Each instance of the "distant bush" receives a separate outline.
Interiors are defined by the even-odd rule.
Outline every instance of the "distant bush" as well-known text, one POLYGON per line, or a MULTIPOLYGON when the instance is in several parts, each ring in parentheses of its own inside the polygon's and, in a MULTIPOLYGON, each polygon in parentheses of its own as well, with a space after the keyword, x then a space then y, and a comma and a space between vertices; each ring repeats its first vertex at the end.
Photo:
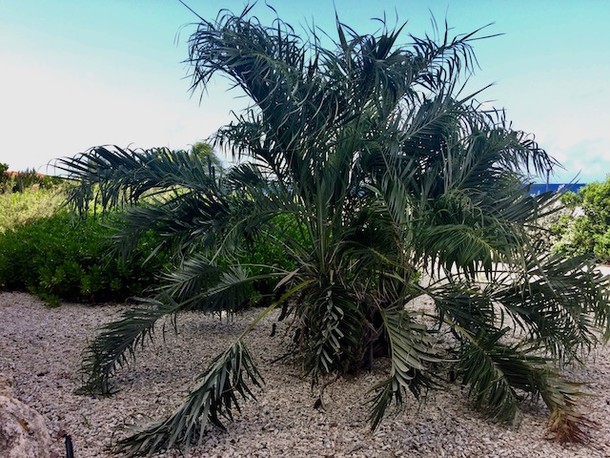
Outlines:
POLYGON ((597 182, 589 184, 580 189, 578 193, 567 192, 561 199, 570 212, 559 219, 553 226, 553 232, 558 235, 559 241, 555 246, 555 250, 570 254, 593 254, 601 262, 610 263, 610 175, 605 182, 597 182))
POLYGON ((2 163, 0 166, 0 193, 11 192, 22 192, 29 188, 44 189, 50 189, 60 185, 64 182, 61 178, 37 173, 35 169, 26 169, 25 171, 15 172, 9 172, 7 164, 2 163))
POLYGON ((8 192, 0 193, 0 234, 9 229, 43 217, 48 217, 54 214, 61 206, 65 197, 63 191, 60 187, 49 189, 27 188, 20 192, 8 192))
POLYGON ((157 254, 148 261, 144 262, 157 244, 152 235, 142 238, 131 256, 125 260, 108 255, 112 231, 100 216, 89 216, 75 221, 65 210, 50 216, 44 217, 9 228, 0 235, 0 287, 11 290, 26 290, 40 297, 50 304, 56 304, 61 300, 93 302, 111 300, 122 300, 130 296, 141 294, 143 290, 155 283, 157 275, 169 260, 161 253, 157 254))
MULTIPOLYGON (((239 256, 239 262, 247 266, 254 275, 269 274, 269 268, 264 266, 271 266, 282 269, 286 271, 292 271, 296 267, 293 260, 286 256, 286 248, 284 244, 288 238, 296 243, 306 246, 308 242, 306 234, 306 228, 300 227, 298 223, 294 217, 290 215, 280 215, 273 218, 272 223, 269 230, 272 235, 261 238, 256 238, 249 243, 239 256), (277 238, 277 243, 269 243, 273 238, 277 238)), ((254 282, 253 286, 255 291, 261 296, 253 299, 264 302, 268 302, 265 298, 271 296, 275 285, 273 281, 266 279, 254 282)))
POLYGON ((88 216, 82 219, 75 220, 61 207, 65 199, 65 185, 62 179, 38 174, 33 170, 9 173, 7 164, 0 164, 0 288, 14 290, 25 290, 35 294, 51 304, 56 304, 61 300, 94 302, 108 300, 123 300, 129 296, 141 294, 143 290, 156 282, 155 274, 159 273, 168 260, 161 252, 148 262, 144 262, 157 244, 151 234, 142 238, 130 258, 124 260, 109 254, 113 230, 105 224, 112 216, 88 216))
POLYGON ((9 175, 7 173, 9 165, 5 163, 0 163, 0 192, 4 190, 9 179, 9 175))
POLYGON ((64 192, 65 188, 64 181, 60 178, 39 174, 33 169, 22 172, 8 172, 8 164, 0 163, 0 234, 8 229, 34 220, 38 218, 51 216, 61 205, 65 197, 64 192))

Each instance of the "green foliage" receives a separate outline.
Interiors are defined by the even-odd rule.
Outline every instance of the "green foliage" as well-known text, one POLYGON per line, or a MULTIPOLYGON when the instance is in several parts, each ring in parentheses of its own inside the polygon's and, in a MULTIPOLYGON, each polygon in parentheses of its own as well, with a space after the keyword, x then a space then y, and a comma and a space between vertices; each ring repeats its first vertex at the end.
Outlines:
POLYGON ((137 295, 155 283, 155 276, 168 260, 166 256, 158 255, 145 264, 144 262, 156 244, 151 234, 141 239, 137 249, 131 257, 125 260, 107 256, 112 230, 98 217, 90 216, 82 220, 75 220, 64 210, 51 216, 43 217, 13 227, 0 234, 0 285, 5 289, 27 290, 39 296, 49 303, 56 304, 61 300, 85 301, 91 302, 115 299, 122 300, 129 296, 137 295))
POLYGON ((62 188, 42 189, 28 188, 20 192, 10 192, 0 193, 0 234, 9 229, 16 227, 43 217, 48 217, 54 214, 64 202, 65 198, 62 188))
POLYGON ((290 215, 278 215, 269 221, 264 236, 260 235, 249 243, 245 245, 243 251, 239 257, 241 263, 246 264, 281 267, 286 270, 292 270, 295 264, 285 257, 286 252, 283 245, 286 238, 302 245, 310 244, 307 240, 306 228, 299 225, 298 221, 290 215))
POLYGON ((0 164, 0 193, 10 192, 17 193, 23 192, 27 189, 33 188, 38 189, 51 189, 61 185, 63 182, 62 178, 45 175, 38 173, 33 169, 27 169, 22 172, 8 172, 8 164, 0 164))
POLYGON ((219 171, 223 169, 222 163, 218 157, 214 152, 213 147, 209 143, 205 142, 198 142, 191 146, 191 154, 192 154, 200 158, 204 158, 210 161, 211 165, 217 170, 219 171))
POLYGON ((39 174, 33 169, 28 169, 23 172, 18 172, 13 176, 12 183, 13 183, 12 192, 22 192, 27 189, 32 188, 51 189, 60 185, 64 182, 61 178, 39 174))
POLYGON ((23 172, 8 173, 8 164, 0 164, 0 234, 8 229, 41 217, 50 216, 58 209, 65 199, 63 181, 59 178, 37 174, 33 169, 23 172))
POLYGON ((176 311, 180 307, 174 302, 168 301, 168 303, 153 302, 151 307, 135 308, 126 312, 120 321, 116 321, 102 327, 99 334, 88 348, 82 369, 86 379, 81 391, 87 392, 101 388, 104 393, 110 393, 111 389, 109 381, 110 376, 119 368, 128 363, 128 357, 135 358, 134 348, 138 346, 143 347, 152 337, 154 330, 154 323, 161 317, 176 311))
POLYGON ((562 201, 571 212, 559 218, 557 222, 552 226, 552 230, 558 239, 555 250, 572 255, 593 255, 599 262, 606 263, 610 262, 610 176, 602 183, 597 182, 588 184, 579 190, 578 194, 567 192, 562 197, 562 201))
POLYGON ((398 406, 402 406, 403 393, 408 390, 418 399, 425 390, 439 386, 435 376, 430 370, 430 364, 441 362, 441 353, 433 346, 439 342, 428 331, 425 325, 415 322, 407 311, 398 308, 393 310, 383 310, 382 314, 390 345, 392 368, 388 378, 373 388, 374 396, 371 400, 372 410, 369 418, 372 428, 376 428, 383 419, 386 410, 391 401, 395 399, 398 406))
POLYGON ((9 175, 5 172, 7 172, 9 167, 8 164, 4 163, 0 163, 0 190, 3 191, 6 189, 6 184, 9 179, 9 175))
MULTIPOLYGON (((277 269, 284 271, 293 271, 296 267, 294 259, 286 256, 285 240, 287 239, 302 246, 310 246, 306 230, 292 215, 277 215, 269 222, 264 234, 259 234, 245 245, 237 257, 239 263, 248 267, 252 274, 262 276, 270 274, 277 269)), ((261 295, 260 304, 268 303, 274 295, 273 290, 277 281, 272 277, 265 277, 253 283, 257 294, 261 295)))
MULTIPOLYGON (((557 195, 529 196, 528 189, 536 174, 543 176, 557 163, 524 132, 513 131, 501 112, 484 111, 474 98, 458 92, 475 61, 470 44, 478 32, 452 38, 445 32, 439 41, 412 37, 410 47, 397 44, 402 28, 361 35, 337 21, 337 41, 326 49, 316 36, 300 38, 291 26, 278 19, 268 28, 246 10, 238 16, 224 10, 215 21, 203 21, 191 38, 189 60, 193 67, 193 89, 204 89, 214 74, 224 74, 251 99, 253 105, 215 135, 215 144, 232 152, 239 165, 220 170, 201 154, 163 149, 139 150, 97 146, 58 165, 79 185, 70 190, 67 202, 83 214, 92 200, 106 209, 123 208, 121 231, 114 239, 120 252, 131 253, 137 240, 152 231, 179 262, 151 297, 152 307, 124 313, 122 318, 105 326, 84 354, 85 389, 108 394, 111 376, 153 332, 161 316, 195 308, 210 314, 237 313, 260 282, 273 286, 274 298, 260 316, 280 306, 292 336, 291 350, 315 385, 323 375, 357 373, 378 357, 390 357, 392 366, 384 381, 370 390, 371 426, 376 428, 393 402, 400 408, 407 393, 420 397, 441 382, 442 360, 457 358, 458 375, 474 405, 498 419, 514 422, 522 392, 543 399, 551 413, 550 431, 560 440, 581 440, 588 421, 577 412, 577 390, 555 373, 554 368, 578 360, 597 343, 597 329, 610 330, 609 279, 594 270, 591 258, 551 255, 539 230, 541 218, 556 210, 557 195), (412 304, 426 294, 435 305, 423 314, 412 304)), ((258 317, 229 350, 215 358, 183 405, 169 417, 121 442, 121 452, 150 454, 162 448, 200 440, 206 424, 214 424, 250 392, 238 364, 241 357, 247 374, 258 385, 255 364, 240 345, 258 317)))

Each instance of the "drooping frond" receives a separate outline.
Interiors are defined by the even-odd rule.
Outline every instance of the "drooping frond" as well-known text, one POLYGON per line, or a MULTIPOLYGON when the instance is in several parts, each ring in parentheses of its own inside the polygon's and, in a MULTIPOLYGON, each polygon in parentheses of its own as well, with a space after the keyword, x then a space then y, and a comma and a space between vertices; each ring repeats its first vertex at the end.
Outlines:
POLYGON ((518 396, 511 384, 510 376, 520 368, 523 363, 523 354, 519 354, 514 347, 501 344, 499 340, 507 333, 508 329, 496 331, 492 334, 482 330, 476 335, 470 335, 459 327, 454 328, 458 330, 462 330, 461 334, 467 338, 464 342, 459 361, 459 365, 464 384, 469 385, 469 395, 473 400, 476 407, 481 409, 494 418, 510 422, 514 421, 518 408, 518 396))
POLYGON ((223 271, 218 282, 202 294, 201 308, 206 311, 213 311, 218 312, 222 311, 233 312, 244 308, 249 302, 253 293, 252 283, 258 280, 278 278, 286 273, 275 271, 259 275, 251 275, 248 270, 238 264, 227 268, 223 271))
POLYGON ((167 193, 161 198, 149 198, 137 205, 130 206, 116 216, 115 221, 116 232, 112 236, 114 242, 115 250, 124 256, 128 255, 141 237, 149 231, 159 234, 159 245, 156 249, 172 252, 178 257, 183 256, 197 249, 204 250, 213 250, 222 238, 224 227, 228 226, 233 200, 228 196, 217 193, 211 187, 206 193, 185 193, 183 189, 178 194, 167 193))
POLYGON ((498 324, 502 325, 501 311, 496 310, 492 295, 484 288, 475 282, 463 281, 454 281, 449 283, 445 282, 437 286, 431 286, 426 291, 434 300, 436 311, 434 318, 438 321, 439 326, 447 320, 462 328, 466 329, 475 334, 483 329, 494 329, 498 324))
MULTIPOLYGON (((469 385, 469 394, 476 406, 494 418, 514 422, 518 407, 518 403, 524 395, 542 399, 551 412, 548 425, 549 437, 561 443, 585 441, 588 437, 588 430, 597 425, 577 410, 577 398, 583 396, 578 384, 568 382, 549 366, 549 359, 536 355, 538 347, 526 347, 516 344, 510 345, 501 343, 500 339, 507 334, 508 328, 492 334, 481 332, 475 336, 471 334, 465 339, 459 364, 464 383, 469 385)), ((465 330, 456 327, 461 333, 465 330)))
POLYGON ((549 438, 562 444, 569 443, 584 443, 590 438, 589 431, 600 426, 591 420, 578 410, 579 403, 578 398, 586 394, 580 390, 580 384, 572 383, 565 380, 554 371, 548 368, 539 369, 537 378, 539 394, 551 412, 547 426, 549 438))
POLYGON ((189 394, 184 404, 164 420, 153 424, 120 441, 114 451, 131 456, 137 454, 148 454, 180 444, 187 447, 194 442, 201 443, 208 425, 224 429, 223 419, 233 421, 234 410, 240 412, 240 400, 246 400, 255 398, 249 383, 259 388, 264 383, 245 344, 240 338, 211 362, 206 371, 202 373, 196 386, 189 394))
POLYGON ((525 269, 521 275, 517 273, 512 282, 504 285, 496 285, 497 290, 494 294, 494 300, 498 301, 514 319, 516 325, 529 334, 530 339, 538 342, 561 363, 577 359, 580 351, 588 351, 598 340, 594 327, 598 326, 605 332, 608 328, 608 289, 610 279, 599 272, 588 257, 577 257, 567 258, 557 255, 537 253, 538 248, 534 247, 531 254, 525 261, 525 269))
MULTIPOLYGON (((174 300, 183 304, 184 308, 195 308, 211 312, 215 310, 207 310, 206 306, 200 304, 208 289, 212 287, 219 282, 222 275, 222 268, 203 254, 196 254, 184 259, 178 267, 167 273, 162 278, 162 284, 158 287, 158 292, 174 299, 174 300)), ((231 310, 230 306, 227 310, 231 310)))
POLYGON ((383 418, 388 406, 393 400, 399 409, 403 407, 403 393, 408 389, 418 400, 424 390, 437 386, 433 376, 429 373, 429 364, 441 362, 440 356, 433 346, 435 340, 428 332, 425 325, 414 322, 407 311, 398 309, 392 310, 380 310, 383 320, 384 328, 389 340, 392 366, 389 378, 375 386, 371 390, 374 394, 370 401, 371 409, 369 419, 372 429, 376 429, 383 418))
POLYGON ((197 310, 210 314, 223 312, 231 314, 243 309, 248 305, 253 293, 252 284, 257 281, 283 278, 288 272, 273 266, 255 266, 259 268, 265 268, 265 272, 253 276, 246 267, 239 264, 220 266, 202 254, 195 254, 183 261, 180 267, 164 275, 162 285, 157 291, 163 296, 168 296, 182 304, 182 309, 197 310))
POLYGON ((476 270, 492 270, 494 261, 498 259, 498 252, 502 252, 505 245, 498 244, 497 232, 491 233, 492 229, 482 228, 464 224, 448 224, 441 226, 429 226, 417 234, 420 249, 425 250, 421 255, 425 257, 425 261, 430 264, 430 268, 434 271, 436 262, 444 268, 446 272, 450 272, 454 269, 460 269, 463 273, 473 275, 476 270))
POLYGON ((138 347, 142 347, 152 341, 155 325, 159 319, 177 312, 181 309, 181 305, 168 298, 163 302, 149 299, 150 306, 145 308, 141 307, 133 308, 125 311, 120 319, 105 325, 101 327, 98 334, 84 352, 81 371, 85 378, 81 391, 105 394, 111 394, 110 383, 109 379, 116 370, 129 362, 130 358, 135 360, 135 352, 138 347))

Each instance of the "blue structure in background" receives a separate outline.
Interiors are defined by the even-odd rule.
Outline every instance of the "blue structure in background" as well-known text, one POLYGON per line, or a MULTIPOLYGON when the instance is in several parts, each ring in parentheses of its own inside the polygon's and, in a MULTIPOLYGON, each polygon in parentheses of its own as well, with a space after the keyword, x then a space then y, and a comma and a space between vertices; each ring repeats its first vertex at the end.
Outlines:
POLYGON ((530 188, 530 195, 537 195, 546 192, 550 191, 555 192, 562 192, 571 191, 577 193, 580 189, 586 185, 586 183, 539 183, 535 184, 532 184, 530 188))

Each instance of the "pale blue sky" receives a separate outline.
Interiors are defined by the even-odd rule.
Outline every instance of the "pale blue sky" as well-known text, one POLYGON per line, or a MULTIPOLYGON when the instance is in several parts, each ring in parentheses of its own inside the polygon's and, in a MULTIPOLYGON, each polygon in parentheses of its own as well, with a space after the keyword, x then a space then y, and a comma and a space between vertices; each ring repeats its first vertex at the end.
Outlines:
MULTIPOLYGON (((239 110, 246 102, 232 98, 238 93, 226 92, 227 84, 218 78, 199 104, 199 94, 190 97, 186 66, 182 62, 187 56, 186 41, 197 19, 176 0, 0 0, 0 160, 16 170, 35 167, 42 172, 52 158, 73 155, 99 143, 124 146, 181 148, 205 138, 231 119, 231 110, 239 110)), ((492 22, 486 33, 505 35, 476 43, 475 48, 481 68, 471 80, 472 88, 495 84, 478 98, 492 101, 497 108, 505 108, 514 128, 534 133, 539 143, 566 167, 566 171, 557 170, 554 181, 570 181, 580 172, 579 182, 602 180, 610 173, 610 92, 607 86, 610 73, 610 1, 433 0, 423 1, 318 0, 300 1, 275 0, 271 2, 282 18, 298 27, 312 22, 333 34, 335 6, 342 20, 360 32, 372 32, 378 27, 370 18, 385 14, 391 22, 408 20, 407 32, 415 34, 432 33, 431 13, 441 24, 445 18, 455 33, 465 33, 492 22)), ((186 0, 200 15, 212 19, 221 7, 240 12, 246 2, 242 0, 186 0)), ((260 18, 271 18, 269 11, 261 1, 254 10, 260 18)), ((405 33, 402 42, 410 41, 405 33)))

